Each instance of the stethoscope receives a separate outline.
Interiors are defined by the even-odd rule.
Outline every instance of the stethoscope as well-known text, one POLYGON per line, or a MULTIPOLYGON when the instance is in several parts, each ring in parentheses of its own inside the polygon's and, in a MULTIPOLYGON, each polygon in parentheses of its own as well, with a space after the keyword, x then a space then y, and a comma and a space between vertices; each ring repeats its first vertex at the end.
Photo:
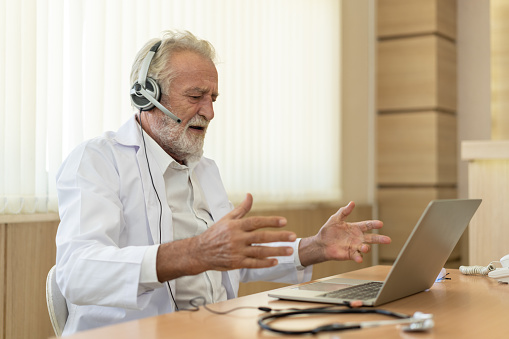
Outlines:
POLYGON ((318 308, 305 309, 292 311, 288 311, 266 315, 259 318, 258 323, 261 328, 270 331, 281 334, 293 335, 316 334, 322 332, 328 332, 367 328, 389 325, 409 324, 402 329, 405 331, 425 331, 434 327, 433 315, 420 312, 416 312, 411 316, 395 312, 379 309, 364 309, 358 308, 340 309, 318 308), (271 326, 271 322, 281 318, 298 316, 307 314, 378 314, 396 318, 392 320, 383 320, 356 322, 334 323, 321 326, 312 329, 302 330, 295 330, 279 329, 271 326))

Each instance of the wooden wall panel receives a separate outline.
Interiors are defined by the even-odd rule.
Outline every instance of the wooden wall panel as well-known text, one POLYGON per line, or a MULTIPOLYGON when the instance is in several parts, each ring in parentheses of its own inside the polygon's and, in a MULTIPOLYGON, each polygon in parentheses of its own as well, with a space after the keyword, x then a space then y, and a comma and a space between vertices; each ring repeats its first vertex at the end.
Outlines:
POLYGON ((458 144, 457 135, 458 131, 457 122, 457 115, 439 114, 437 118, 437 126, 438 132, 437 137, 438 169, 436 185, 453 186, 457 186, 458 166, 458 144))
POLYGON ((452 39, 456 39, 456 15, 450 15, 456 12, 456 0, 442 0, 438 1, 434 0, 417 1, 413 0, 378 0, 378 7, 377 24, 378 36, 383 38, 410 35, 433 34, 440 34, 452 39))
MULTIPOLYGON (((271 211, 252 211, 247 216, 261 216, 280 215, 286 217, 288 221, 286 229, 296 232, 298 237, 304 237, 311 236, 317 233, 320 228, 342 205, 336 206, 302 206, 302 208, 271 211)), ((313 279, 315 279, 350 271, 370 266, 372 263, 372 259, 370 255, 365 255, 363 264, 359 264, 350 261, 338 262, 328 262, 315 265, 313 269, 313 279)), ((252 282, 248 283, 241 283, 239 291, 239 295, 246 295, 280 287, 288 284, 266 282, 252 282)), ((358 205, 348 219, 348 221, 358 221, 372 219, 372 206, 358 205)))
MULTIPOLYGON (((388 246, 380 246, 379 254, 381 261, 391 261, 395 260, 401 249, 427 205, 431 200, 438 199, 448 199, 456 197, 456 188, 414 187, 408 188, 382 188, 378 190, 379 217, 384 223, 384 233, 392 238, 392 243, 388 246)), ((458 245, 449 260, 458 260, 460 255, 460 250, 458 245)))
POLYGON ((470 161, 468 166, 469 176, 469 198, 481 198, 483 200, 478 210, 472 219, 469 228, 469 265, 487 265, 492 261, 497 261, 503 256, 509 253, 509 215, 507 205, 509 198, 509 158, 492 160, 490 159, 474 160, 470 161))
MULTIPOLYGON (((456 198, 457 168, 457 93, 456 20, 456 0, 378 0, 377 23, 378 32, 377 95, 377 158, 378 206, 379 218, 383 220, 386 228, 385 232, 393 238, 393 245, 380 248, 380 260, 389 263, 395 259, 422 212, 431 199, 456 198)), ((464 252, 457 249, 450 259, 458 259, 464 252)))
POLYGON ((412 109, 432 109, 437 106, 436 94, 436 37, 432 36, 379 41, 378 46, 377 91, 377 105, 379 111, 398 111, 412 109))
POLYGON ((390 40, 383 40, 378 42, 377 97, 378 111, 391 111, 437 109, 454 112, 456 108, 456 66, 455 45, 451 42, 440 37, 432 35, 390 40))
POLYGON ((46 338, 54 335, 47 309, 45 297, 45 286, 47 273, 54 264, 56 255, 55 238, 58 222, 42 222, 38 223, 26 223, 8 224, 6 235, 7 239, 6 254, 8 259, 6 267, 5 300, 6 317, 5 338, 46 338))
MULTIPOLYGON (((457 40, 457 0, 434 0, 436 6, 437 34, 453 40, 457 40)), ((422 1, 429 1, 427 0, 419 0, 422 1)))
POLYGON ((457 49, 455 43, 442 38, 436 38, 437 48, 436 50, 437 54, 436 74, 437 78, 437 90, 436 94, 437 98, 437 109, 453 112, 457 112, 457 49))
POLYGON ((377 134, 377 152, 378 156, 377 173, 379 185, 400 185, 404 184, 417 185, 455 184, 457 175, 456 166, 456 117, 451 114, 433 111, 421 112, 385 114, 378 115, 377 134))
POLYGON ((492 115, 492 127, 491 136, 493 140, 509 140, 509 41, 508 37, 509 29, 509 1, 505 0, 492 0, 490 9, 491 21, 491 76, 492 98, 491 103, 492 115))
POLYGON ((452 39, 456 38, 456 18, 454 14, 456 10, 456 0, 378 0, 377 28, 379 37, 391 37, 409 35, 434 34, 438 33, 452 39))
POLYGON ((436 14, 436 5, 434 1, 419 1, 397 0, 378 0, 377 27, 379 37, 391 37, 405 35, 411 35, 427 33, 429 34, 434 33, 437 29, 436 14))

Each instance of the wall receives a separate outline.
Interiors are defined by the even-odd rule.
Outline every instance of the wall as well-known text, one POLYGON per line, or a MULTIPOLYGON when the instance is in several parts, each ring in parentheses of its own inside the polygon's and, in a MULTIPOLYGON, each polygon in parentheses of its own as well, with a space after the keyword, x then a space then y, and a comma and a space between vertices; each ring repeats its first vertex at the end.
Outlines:
MULTIPOLYGON (((342 61, 344 67, 342 92, 337 94, 342 96, 344 116, 343 124, 337 128, 341 135, 342 143, 336 147, 332 146, 331 150, 341 155, 344 166, 340 175, 344 184, 344 200, 329 205, 281 206, 253 211, 250 215, 284 215, 289 221, 288 229, 296 231, 299 236, 308 236, 316 233, 326 220, 342 206, 352 199, 358 204, 350 220, 364 220, 373 218, 374 186, 374 45, 374 1, 347 0, 342 2, 343 11, 342 36, 343 40, 342 61)), ((43 338, 53 335, 46 307, 44 286, 47 273, 55 261, 54 237, 58 223, 58 215, 48 216, 22 216, 23 220, 15 216, 0 216, 0 259, 3 264, 0 268, 0 290, 6 293, 0 293, 0 339, 9 338, 43 338)), ((313 277, 317 278, 353 270, 372 265, 371 256, 365 256, 365 261, 362 265, 351 262, 339 262, 316 265, 313 277)), ((240 295, 282 286, 275 283, 250 283, 241 285, 240 295)))
MULTIPOLYGON (((404 43, 397 43, 398 36, 408 36, 413 40, 436 34, 437 41, 444 37, 455 41, 457 72, 457 103, 455 113, 457 129, 456 155, 457 169, 457 192, 440 190, 440 195, 433 194, 421 199, 422 205, 428 198, 449 197, 467 198, 469 189, 467 163, 457 150, 464 140, 509 140, 509 41, 506 36, 509 31, 509 3, 504 0, 481 1, 475 0, 444 1, 438 0, 378 0, 378 32, 381 42, 394 42, 393 48, 404 47, 404 43), (453 20, 451 6, 456 7, 456 39, 451 35, 454 25, 445 22, 453 20), (438 6, 446 6, 450 8, 439 10, 438 6)), ((385 179, 393 175, 393 181, 400 180, 400 174, 407 175, 408 168, 417 174, 417 170, 432 165, 436 172, 424 180, 425 185, 435 182, 438 188, 445 182, 440 179, 442 169, 452 160, 448 156, 437 161, 435 156, 416 167, 413 157, 424 155, 429 157, 425 144, 420 144, 421 149, 416 148, 416 138, 421 138, 422 127, 431 131, 432 121, 422 121, 410 131, 403 132, 401 127, 408 123, 401 116, 385 117, 379 115, 378 126, 379 148, 377 152, 379 188, 384 189, 385 179), (400 122, 399 135, 394 135, 391 126, 400 122), (401 156, 402 149, 408 152, 405 156, 401 156), (389 166, 394 161, 401 166, 389 166)), ((416 93, 431 100, 447 98, 439 95, 440 91, 444 92, 440 84, 441 79, 435 78, 437 87, 421 87, 419 91, 412 91, 412 83, 418 79, 412 74, 407 72, 408 88, 398 88, 395 99, 385 92, 395 88, 382 82, 386 76, 384 66, 391 62, 397 64, 392 57, 383 61, 385 50, 379 51, 378 68, 378 110, 383 114, 391 100, 399 100, 406 108, 397 112, 405 114, 408 121, 414 118, 413 110, 408 111, 410 100, 417 101, 416 93)), ((402 202, 390 201, 398 198, 398 191, 405 195, 416 192, 414 188, 393 187, 389 195, 379 195, 380 218, 389 222, 394 214, 401 213, 401 219, 393 222, 409 224, 413 217, 407 215, 408 203, 398 206, 402 202), (382 207, 388 199, 392 208, 382 207)), ((436 69, 443 73, 438 64, 429 64, 429 59, 421 61, 420 68, 428 67, 427 77, 419 78, 428 81, 437 75, 436 69)), ((468 263, 468 232, 461 240, 462 246, 458 253, 461 263, 468 263)), ((432 49, 428 48, 411 56, 423 58, 432 49)), ((406 236, 397 226, 393 233, 402 239, 406 236)), ((390 260, 396 252, 392 250, 385 257, 390 260)), ((415 108, 419 111, 425 106, 422 101, 415 108)), ((407 177, 403 185, 413 184, 407 177)), ((437 154, 441 157, 442 151, 438 145, 437 154)), ((440 146, 440 139, 432 138, 427 141, 437 140, 440 146)), ((420 187, 423 183, 412 182, 420 187)), ((396 108, 389 105, 389 110, 396 108)), ((421 117, 427 113, 421 112, 421 117)))
POLYGON ((342 0, 342 7, 342 90, 341 96, 342 100, 341 152, 342 165, 341 182, 343 186, 343 196, 345 200, 352 200, 357 203, 373 205, 375 201, 375 65, 376 61, 375 56, 375 19, 376 9, 374 0, 342 0))
POLYGON ((491 37, 491 60, 491 115, 492 121, 491 136, 492 140, 509 140, 509 43, 507 35, 509 31, 509 3, 505 0, 491 0, 490 11, 491 23, 490 27, 491 37))
POLYGON ((0 294, 0 339, 15 338, 45 338, 54 335, 49 318, 45 298, 45 285, 47 273, 54 263, 56 252, 54 240, 58 223, 55 215, 32 215, 28 216, 0 216, 0 291, 4 292, 0 294))
MULTIPOLYGON (((463 0, 458 2, 457 14, 458 24, 457 40, 458 56, 457 60, 458 74, 458 144, 465 140, 481 140, 490 138, 491 130, 491 79, 490 72, 491 68, 490 61, 491 56, 490 45, 490 1, 463 0)), ((458 152, 458 198, 468 198, 468 175, 467 162, 462 160, 460 152, 458 152)), ((468 245, 462 249, 462 255, 465 263, 468 263, 468 245)), ((468 232, 463 236, 465 245, 469 242, 468 232)))
POLYGON ((464 81, 459 93, 464 115, 462 120, 463 128, 459 131, 463 134, 462 155, 463 162, 460 171, 463 181, 468 177, 468 183, 462 185, 463 196, 468 191, 468 197, 484 199, 469 227, 469 265, 486 265, 493 260, 497 260, 508 253, 507 230, 506 226, 509 220, 506 204, 509 192, 509 41, 506 37, 509 32, 509 2, 502 0, 480 1, 466 0, 460 2, 459 25, 463 39, 461 39, 461 75, 464 81))
MULTIPOLYGON (((456 53, 456 0, 377 0, 377 97, 377 197, 379 216, 385 223, 385 233, 393 238, 393 245, 381 248, 379 254, 381 262, 390 263, 395 259, 421 214, 430 200, 456 198, 457 170, 457 132, 456 53)), ((449 260, 461 260, 461 251, 458 246, 449 260)))
MULTIPOLYGON (((458 2, 458 30, 457 34, 458 64, 458 142, 465 140, 486 140, 491 138, 491 73, 490 28, 490 1, 462 0, 458 2)), ((468 198, 467 162, 461 160, 458 151, 458 198, 468 198)))

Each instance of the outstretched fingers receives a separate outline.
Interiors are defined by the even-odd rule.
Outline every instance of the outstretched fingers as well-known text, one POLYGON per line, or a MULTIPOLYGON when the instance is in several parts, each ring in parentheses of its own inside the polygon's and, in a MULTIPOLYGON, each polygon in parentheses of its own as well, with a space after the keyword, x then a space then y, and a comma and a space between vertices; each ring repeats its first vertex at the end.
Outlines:
POLYGON ((293 248, 285 244, 281 245, 276 243, 286 243, 295 241, 298 236, 293 232, 283 230, 269 231, 262 228, 279 228, 286 225, 287 221, 284 217, 274 216, 267 217, 259 216, 245 217, 251 208, 253 200, 251 194, 247 194, 244 201, 218 221, 205 232, 200 235, 200 247, 207 262, 204 266, 208 269, 223 270, 242 268, 262 268, 277 265, 277 260, 273 257, 293 255, 293 248), (271 243, 275 245, 266 245, 271 243))
POLYGON ((277 265, 278 261, 275 257, 285 256, 289 256, 293 254, 293 248, 288 246, 276 247, 260 245, 254 245, 247 247, 244 251, 244 258, 242 261, 241 266, 247 268, 262 268, 271 267, 277 265))
POLYGON ((352 201, 350 201, 346 206, 342 207, 337 211, 335 215, 338 216, 341 221, 345 221, 346 219, 351 213, 355 207, 355 203, 352 201))
POLYGON ((274 257, 285 256, 289 256, 293 254, 293 248, 288 246, 280 247, 276 247, 259 245, 251 246, 245 250, 245 255, 247 258, 264 259, 274 257))
POLYGON ((245 199, 236 207, 226 215, 227 218, 232 219, 240 219, 246 215, 251 209, 253 201, 253 196, 249 193, 247 193, 245 199))
POLYGON ((246 232, 250 232, 255 231, 262 228, 273 227, 277 227, 277 228, 285 226, 287 224, 287 220, 282 217, 273 216, 269 217, 249 217, 243 219, 241 225, 241 229, 246 232))
POLYGON ((244 231, 249 232, 254 231, 260 228, 269 227, 282 227, 287 224, 287 220, 282 217, 254 217, 244 218, 247 213, 251 210, 253 199, 252 195, 248 193, 243 201, 223 218, 233 220, 238 220, 242 219, 242 222, 240 224, 240 228, 244 231))
POLYGON ((378 220, 366 220, 368 221, 354 222, 350 223, 351 226, 359 228, 362 232, 368 232, 372 230, 379 229, 383 227, 383 222, 378 220))
POLYGON ((364 243, 371 244, 390 244, 391 242, 391 238, 387 236, 378 234, 368 233, 364 235, 364 243))
POLYGON ((274 258, 257 258, 247 257, 241 262, 241 266, 244 268, 254 269, 261 268, 267 268, 275 266, 278 264, 278 260, 274 258))
POLYGON ((246 244, 259 244, 277 242, 291 242, 296 241, 297 237, 295 233, 290 231, 260 231, 258 232, 253 232, 247 233, 246 244))
POLYGON ((363 253, 359 252, 360 251, 356 251, 351 255, 351 259, 358 263, 362 263, 363 261, 363 253))

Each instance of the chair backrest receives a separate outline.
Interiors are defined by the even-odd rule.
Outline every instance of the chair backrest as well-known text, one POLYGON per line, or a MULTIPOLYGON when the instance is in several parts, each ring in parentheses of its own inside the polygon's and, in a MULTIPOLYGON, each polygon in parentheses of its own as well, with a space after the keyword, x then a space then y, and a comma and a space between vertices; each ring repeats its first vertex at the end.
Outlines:
POLYGON ((64 328, 68 315, 68 311, 66 301, 59 288, 56 282, 55 271, 56 266, 53 266, 50 270, 47 277, 46 284, 46 298, 49 315, 54 331, 56 336, 60 337, 64 328))

